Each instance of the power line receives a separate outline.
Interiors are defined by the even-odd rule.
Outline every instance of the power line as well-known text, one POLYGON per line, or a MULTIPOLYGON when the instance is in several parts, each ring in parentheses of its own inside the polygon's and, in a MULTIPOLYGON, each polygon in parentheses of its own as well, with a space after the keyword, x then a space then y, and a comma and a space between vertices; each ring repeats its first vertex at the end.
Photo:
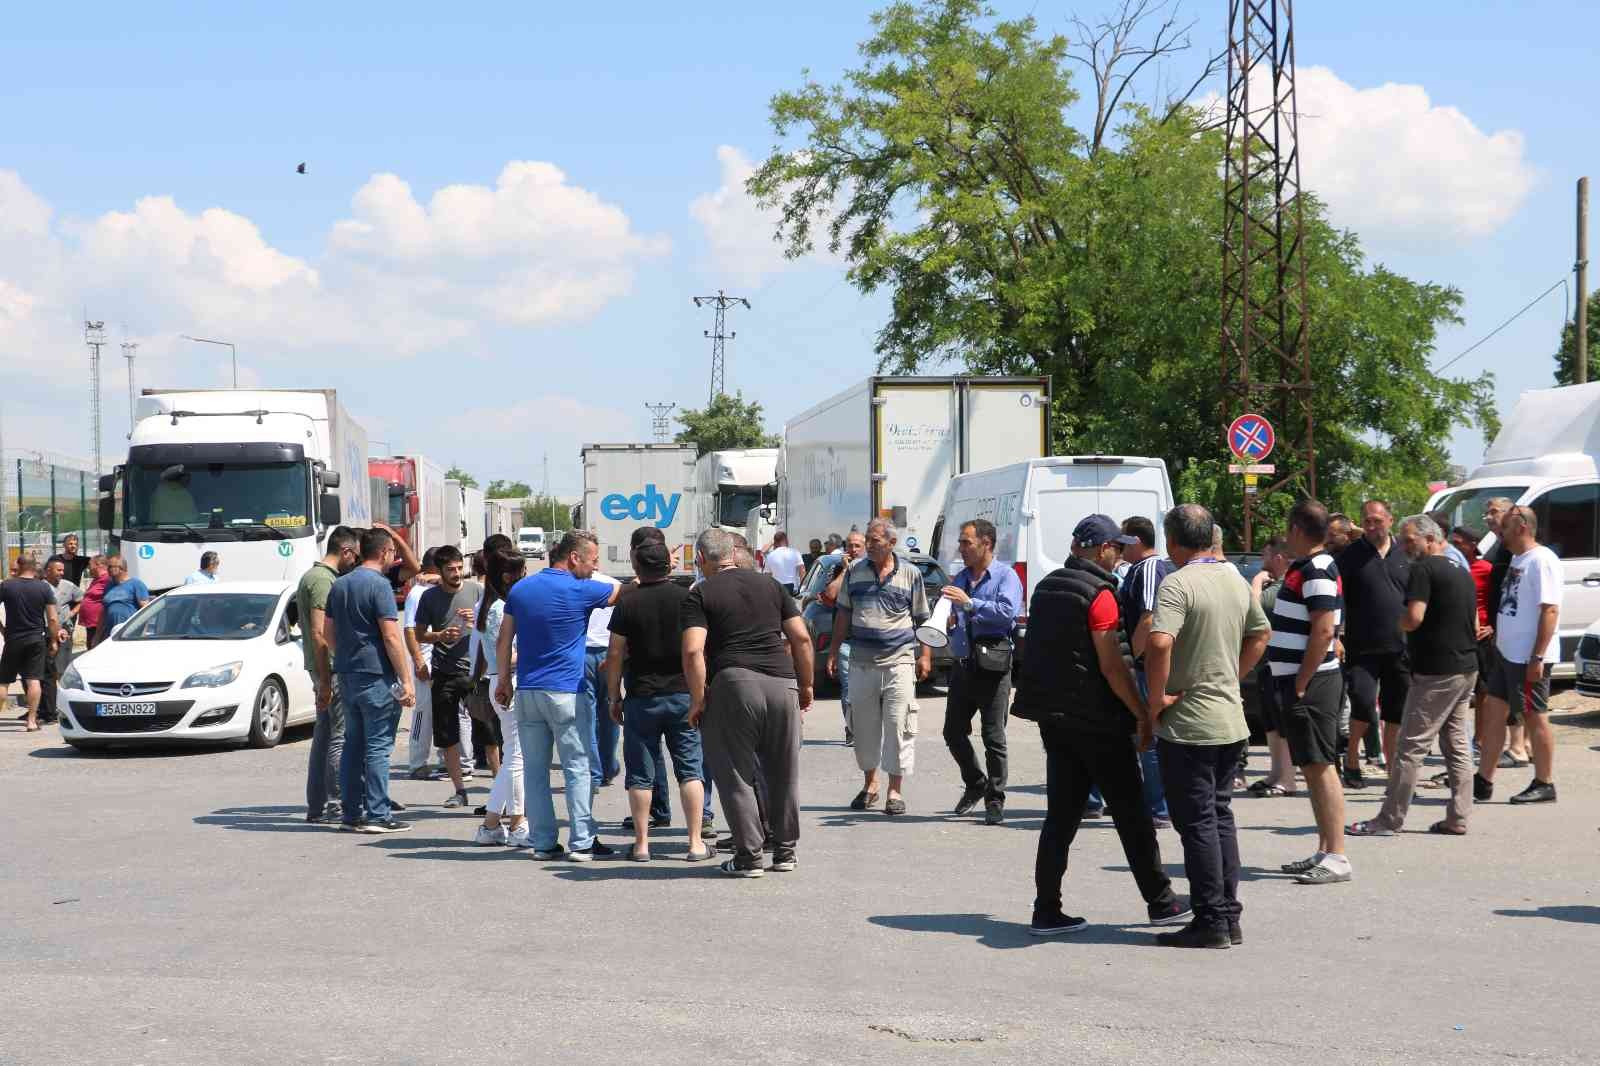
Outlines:
POLYGON ((1567 284, 1567 279, 1562 277, 1481 339, 1441 366, 1435 369, 1434 373, 1441 373, 1492 338, 1541 301, 1557 288, 1564 288, 1567 284))
POLYGON ((670 412, 675 409, 676 404, 671 402, 663 402, 657 403, 645 402, 645 406, 652 412, 652 432, 658 442, 663 443, 667 442, 670 435, 670 425, 669 420, 670 412))

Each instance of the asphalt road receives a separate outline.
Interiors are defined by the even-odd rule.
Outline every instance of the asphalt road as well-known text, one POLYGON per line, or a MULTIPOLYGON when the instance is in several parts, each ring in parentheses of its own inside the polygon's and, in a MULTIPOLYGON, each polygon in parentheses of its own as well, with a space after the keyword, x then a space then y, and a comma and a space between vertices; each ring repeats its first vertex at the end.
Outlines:
MULTIPOLYGON (((740 882, 680 861, 681 829, 657 837, 655 863, 549 864, 468 843, 475 819, 442 809, 447 784, 395 781, 417 830, 394 837, 353 836, 303 824, 303 774, 309 739, 299 732, 274 751, 206 750, 87 757, 9 721, 0 726, 1 981, 6 993, 0 1052, 3 1063, 566 1062, 1076 1062, 1596 1062, 1600 1023, 1588 1002, 1600 931, 1594 806, 1600 786, 1600 705, 1566 695, 1559 763, 1560 804, 1519 809, 1498 801, 1475 811, 1471 836, 1352 841, 1353 884, 1299 887, 1273 871, 1310 850, 1309 808, 1305 799, 1240 800, 1245 946, 1222 953, 1158 950, 1108 820, 1088 824, 1074 851, 1066 904, 1096 924, 1075 937, 1041 942, 1027 935, 1033 854, 1044 804, 1038 735, 1026 722, 1012 722, 1013 788, 1005 826, 949 817, 959 780, 939 738, 943 700, 926 700, 906 818, 848 812, 858 780, 833 701, 810 712, 803 763, 803 832, 798 873, 740 882)), ((599 795, 598 815, 613 826, 626 809, 615 786, 599 795)), ((1430 791, 1413 807, 1413 831, 1436 817, 1441 795, 1430 791)), ((1372 787, 1350 799, 1351 819, 1373 814, 1382 794, 1372 787)), ((1161 839, 1171 873, 1182 876, 1176 835, 1161 839)), ((1505 771, 1502 796, 1521 786, 1527 771, 1505 771)))

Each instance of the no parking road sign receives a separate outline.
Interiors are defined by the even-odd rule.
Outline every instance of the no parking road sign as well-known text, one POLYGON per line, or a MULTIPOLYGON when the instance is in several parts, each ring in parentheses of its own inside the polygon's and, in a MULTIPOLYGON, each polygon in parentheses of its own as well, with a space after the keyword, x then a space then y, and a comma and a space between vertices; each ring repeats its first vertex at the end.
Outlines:
POLYGON ((1229 448, 1233 455, 1247 463, 1257 463, 1269 456, 1275 445, 1275 434, 1272 426, 1264 417, 1253 413, 1247 413, 1235 419, 1228 429, 1227 439, 1229 448))

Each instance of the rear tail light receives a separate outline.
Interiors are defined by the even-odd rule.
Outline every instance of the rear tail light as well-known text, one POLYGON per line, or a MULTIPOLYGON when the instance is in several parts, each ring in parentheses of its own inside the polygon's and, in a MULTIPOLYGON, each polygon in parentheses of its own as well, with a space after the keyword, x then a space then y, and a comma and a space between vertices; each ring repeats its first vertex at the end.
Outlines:
POLYGON ((1022 605, 1015 623, 1025 625, 1027 621, 1027 603, 1028 589, 1027 564, 1023 560, 1013 563, 1013 568, 1019 579, 1022 590, 1022 605))

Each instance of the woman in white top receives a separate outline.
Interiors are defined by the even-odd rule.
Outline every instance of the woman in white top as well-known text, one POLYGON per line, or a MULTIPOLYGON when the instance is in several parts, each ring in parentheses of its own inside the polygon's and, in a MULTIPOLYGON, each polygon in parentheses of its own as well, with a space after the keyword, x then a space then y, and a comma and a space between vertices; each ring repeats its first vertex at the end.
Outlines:
MULTIPOLYGON (((503 743, 499 768, 495 775, 482 824, 477 830, 475 842, 482 846, 503 845, 528 848, 528 828, 524 815, 524 775, 517 721, 513 707, 500 705, 494 698, 494 685, 489 685, 489 700, 500 721, 503 743)), ((478 605, 476 631, 473 636, 486 661, 486 678, 498 677, 497 644, 504 613, 505 593, 524 576, 526 563, 515 548, 503 547, 486 553, 484 561, 486 570, 485 591, 478 605)))

